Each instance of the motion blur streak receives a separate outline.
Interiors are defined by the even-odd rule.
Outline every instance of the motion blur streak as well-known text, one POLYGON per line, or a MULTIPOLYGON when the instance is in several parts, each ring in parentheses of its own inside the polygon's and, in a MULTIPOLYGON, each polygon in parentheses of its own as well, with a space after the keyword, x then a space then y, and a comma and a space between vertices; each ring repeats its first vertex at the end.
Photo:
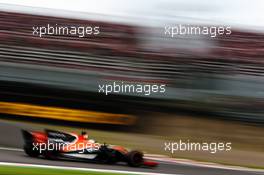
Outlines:
MULTIPOLYGON (((264 21, 264 1, 256 0, 217 0, 213 1, 205 0, 124 0, 99 0, 95 1, 77 0, 73 1, 51 0, 36 1, 32 0, 0 0, 0 147, 24 148, 24 144, 21 129, 30 131, 61 130, 66 132, 87 133, 88 139, 111 145, 119 145, 161 157, 171 162, 161 163, 156 169, 132 168, 121 165, 90 164, 86 162, 64 161, 52 161, 27 157, 24 152, 0 149, 0 162, 6 162, 88 168, 123 170, 145 172, 193 175, 249 175, 264 174, 257 172, 238 171, 208 167, 199 167, 192 164, 185 165, 183 159, 236 166, 264 169, 264 21), (213 147, 217 143, 232 143, 232 151, 218 151, 214 154, 203 150, 176 151, 172 154, 164 149, 164 143, 171 143, 175 147, 179 141, 187 143, 207 143, 213 147), (71 28, 79 29, 90 26, 99 26, 100 34, 81 37, 83 32, 66 32, 71 28), (166 85, 166 91, 145 95, 148 90, 130 90, 135 86, 166 85), (129 85, 129 91, 111 87, 114 83, 129 85), (107 95, 103 94, 101 88, 103 84, 109 90, 120 91, 107 95), (58 26, 67 31, 59 33, 50 28, 58 26), (34 32, 38 26, 42 33, 41 37, 34 32)), ((9 174, 0 167, 0 175, 20 175, 22 171, 16 170, 14 174, 9 174)), ((21 174, 35 175, 40 173, 24 173, 21 174)))
POLYGON ((0 102, 0 113, 16 115, 21 116, 26 116, 42 118, 53 119, 65 120, 69 121, 82 122, 97 123, 108 124, 131 125, 135 123, 136 119, 136 117, 131 115, 121 114, 117 114, 100 112, 92 111, 80 110, 63 108, 51 107, 47 107, 35 105, 18 103, 2 102, 0 102))

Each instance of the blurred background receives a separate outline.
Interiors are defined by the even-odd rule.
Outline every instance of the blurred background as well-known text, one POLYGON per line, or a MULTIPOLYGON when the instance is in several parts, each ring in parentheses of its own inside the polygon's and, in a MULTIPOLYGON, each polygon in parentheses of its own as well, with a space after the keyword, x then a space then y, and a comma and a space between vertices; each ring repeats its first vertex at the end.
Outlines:
MULTIPOLYGON (((101 141, 139 148, 149 153, 167 154, 163 149, 164 141, 190 140, 196 142, 210 142, 217 141, 232 142, 232 151, 213 154, 202 152, 181 152, 169 156, 261 168, 264 168, 264 139, 263 135, 264 109, 264 18, 262 1, 237 1, 180 0, 126 1, 102 1, 98 3, 79 0, 73 2, 55 1, 30 1, 0 0, 0 104, 1 132, 11 129, 26 128, 32 129, 53 128, 78 131, 85 129, 101 141), (166 84, 166 92, 147 96, 133 93, 108 95, 98 93, 98 84, 110 84, 115 81, 133 84, 166 84), (164 37, 164 26, 182 24, 205 26, 231 26, 232 35, 220 35, 214 38, 203 35, 183 35, 172 38, 164 37), (46 24, 66 26, 100 26, 100 35, 82 38, 65 35, 47 35, 43 37, 33 36, 32 26, 48 26, 46 24)), ((17 146, 21 143, 14 143, 5 135, 0 140, 2 146, 17 146)))

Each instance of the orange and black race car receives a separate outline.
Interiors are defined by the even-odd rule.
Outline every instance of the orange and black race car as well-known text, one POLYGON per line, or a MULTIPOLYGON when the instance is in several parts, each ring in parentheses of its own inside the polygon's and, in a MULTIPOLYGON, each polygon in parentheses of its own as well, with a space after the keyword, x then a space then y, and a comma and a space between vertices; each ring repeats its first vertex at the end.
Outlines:
POLYGON ((63 159, 78 160, 82 161, 99 163, 112 164, 123 162, 127 163, 129 166, 136 167, 145 166, 150 167, 154 167, 158 165, 158 163, 144 159, 144 156, 142 152, 133 150, 131 151, 121 146, 110 145, 102 144, 98 143, 91 139, 89 139, 87 133, 83 132, 79 135, 77 134, 51 130, 45 130, 44 132, 34 131, 30 131, 22 130, 22 134, 24 139, 24 150, 26 154, 32 157, 39 157, 41 156, 47 159, 58 160, 63 159))

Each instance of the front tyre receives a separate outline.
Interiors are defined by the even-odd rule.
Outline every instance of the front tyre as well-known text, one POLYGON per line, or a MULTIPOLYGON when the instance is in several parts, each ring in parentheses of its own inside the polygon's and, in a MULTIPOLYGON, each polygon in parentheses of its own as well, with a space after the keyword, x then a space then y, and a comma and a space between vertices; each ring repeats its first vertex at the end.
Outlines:
POLYGON ((132 151, 128 153, 127 157, 127 161, 128 165, 134 167, 138 167, 142 165, 143 165, 144 160, 143 159, 143 153, 138 151, 132 151))

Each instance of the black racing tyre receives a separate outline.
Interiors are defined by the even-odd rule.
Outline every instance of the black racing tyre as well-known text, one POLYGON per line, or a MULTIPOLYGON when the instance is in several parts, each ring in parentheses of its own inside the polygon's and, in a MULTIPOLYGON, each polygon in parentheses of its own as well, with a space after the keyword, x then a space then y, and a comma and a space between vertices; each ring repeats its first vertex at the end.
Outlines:
POLYGON ((132 151, 128 153, 127 156, 127 161, 128 165, 134 167, 138 167, 142 165, 144 160, 143 159, 143 153, 139 151, 132 151))
POLYGON ((34 148, 32 144, 28 144, 24 145, 24 150, 27 155, 31 157, 38 157, 40 154, 38 149, 34 148))
POLYGON ((50 160, 56 160, 57 158, 57 152, 48 150, 45 150, 43 153, 44 158, 50 160))

